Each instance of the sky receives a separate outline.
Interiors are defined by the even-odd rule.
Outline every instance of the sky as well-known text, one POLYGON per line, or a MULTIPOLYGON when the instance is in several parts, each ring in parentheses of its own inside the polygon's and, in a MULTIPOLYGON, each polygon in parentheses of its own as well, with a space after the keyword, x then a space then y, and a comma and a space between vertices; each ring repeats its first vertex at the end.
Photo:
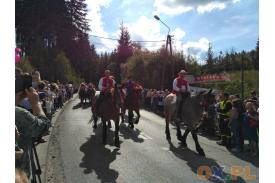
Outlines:
POLYGON ((143 47, 151 51, 161 48, 168 33, 168 28, 154 18, 154 15, 159 16, 162 21, 170 27, 170 35, 173 35, 173 52, 177 51, 192 55, 201 60, 205 59, 209 44, 211 43, 214 53, 217 54, 221 51, 240 51, 244 50, 248 51, 254 49, 259 36, 259 0, 86 0, 88 7, 88 16, 91 33, 90 40, 95 46, 98 53, 105 52, 110 52, 115 49, 118 43, 116 41, 95 37, 92 35, 103 37, 118 39, 120 32, 119 27, 122 22, 129 32, 132 41, 160 41, 158 42, 148 42, 142 43, 143 47))

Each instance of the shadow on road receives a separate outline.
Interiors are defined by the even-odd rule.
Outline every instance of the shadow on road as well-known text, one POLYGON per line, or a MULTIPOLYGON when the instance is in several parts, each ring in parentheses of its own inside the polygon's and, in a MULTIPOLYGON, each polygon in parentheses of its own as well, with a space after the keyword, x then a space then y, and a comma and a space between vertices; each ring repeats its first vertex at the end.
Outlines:
MULTIPOLYGON (((210 168, 216 167, 217 168, 216 175, 209 176, 207 180, 211 182, 218 183, 222 182, 231 183, 245 183, 245 181, 242 177, 238 176, 233 180, 229 177, 232 175, 225 172, 221 169, 222 165, 220 165, 213 159, 206 157, 199 156, 198 154, 191 150, 190 149, 181 147, 182 146, 176 147, 174 146, 171 141, 168 141, 170 146, 170 151, 178 158, 184 160, 194 173, 197 174, 198 172, 198 168, 201 166, 206 166, 210 168)), ((212 173, 214 173, 213 170, 212 173)))
POLYGON ((87 102, 86 102, 82 104, 82 109, 86 109, 90 107, 91 107, 91 103, 87 102))
POLYGON ((84 174, 89 174, 93 172, 97 175, 97 179, 101 180, 101 182, 115 182, 118 177, 119 173, 115 170, 110 168, 110 164, 116 159, 116 156, 120 154, 118 148, 111 150, 102 145, 100 139, 94 135, 91 135, 91 136, 85 143, 81 145, 80 150, 80 151, 84 153, 84 157, 82 158, 82 162, 78 165, 83 168, 84 168, 84 174))
POLYGON ((254 166, 259 167, 259 156, 255 157, 251 157, 251 155, 249 155, 249 153, 242 152, 238 153, 231 152, 232 154, 233 155, 240 159, 244 161, 249 162, 254 165, 254 166))
POLYGON ((75 109, 73 110, 78 109, 82 107, 82 105, 79 101, 79 103, 73 106, 72 109, 75 109))
POLYGON ((120 136, 121 136, 125 139, 131 139, 135 142, 140 143, 144 142, 144 139, 140 138, 139 137, 139 136, 141 132, 139 129, 130 129, 130 127, 128 127, 125 123, 121 123, 123 124, 120 124, 120 128, 119 132, 120 136))

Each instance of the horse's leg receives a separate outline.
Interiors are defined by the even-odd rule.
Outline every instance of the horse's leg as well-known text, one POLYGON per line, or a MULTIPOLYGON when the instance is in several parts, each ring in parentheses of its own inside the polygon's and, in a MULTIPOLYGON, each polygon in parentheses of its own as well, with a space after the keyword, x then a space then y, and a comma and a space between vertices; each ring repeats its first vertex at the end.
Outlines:
POLYGON ((96 129, 97 127, 97 122, 98 118, 95 110, 95 106, 93 104, 91 107, 92 115, 94 122, 93 128, 96 129))
POLYGON ((108 128, 112 128, 111 124, 111 120, 108 120, 108 128))
POLYGON ((191 133, 196 145, 196 150, 199 154, 200 155, 205 156, 204 150, 202 149, 198 141, 198 139, 196 131, 192 130, 194 131, 191 131, 191 133))
POLYGON ((103 141, 102 141, 104 145, 106 145, 107 131, 106 123, 107 121, 106 120, 102 118, 103 129, 102 127, 103 131, 102 132, 103 137, 103 141))
POLYGON ((133 112, 133 111, 129 109, 128 110, 128 121, 130 128, 132 128, 133 130, 134 126, 133 121, 133 115, 134 117, 133 112))
POLYGON ((94 123, 93 128, 96 129, 97 127, 97 122, 98 118, 97 118, 96 114, 93 114, 94 123))
POLYGON ((185 147, 187 147, 186 139, 190 131, 189 128, 187 128, 184 133, 182 137, 181 138, 181 145, 185 147))
POLYGON ((140 115, 139 109, 135 109, 135 111, 137 115, 137 117, 135 121, 135 124, 138 124, 139 123, 140 115))
POLYGON ((119 140, 119 115, 116 120, 115 118, 115 122, 114 120, 115 124, 115 146, 119 148, 120 147, 119 140))
POLYGON ((177 132, 177 139, 181 141, 182 135, 181 134, 180 123, 181 122, 177 121, 174 123, 176 124, 177 132))
POLYGON ((126 110, 123 106, 121 109, 121 122, 124 123, 125 121, 125 112, 126 110))
POLYGON ((170 141, 171 139, 169 127, 170 120, 170 116, 168 114, 165 116, 166 126, 165 135, 166 133, 166 139, 170 141))

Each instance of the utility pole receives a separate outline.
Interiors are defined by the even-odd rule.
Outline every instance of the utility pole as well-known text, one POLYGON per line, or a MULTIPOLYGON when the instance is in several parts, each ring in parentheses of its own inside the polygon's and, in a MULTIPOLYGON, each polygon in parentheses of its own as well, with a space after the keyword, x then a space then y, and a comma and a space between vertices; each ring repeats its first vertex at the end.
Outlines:
POLYGON ((244 65, 244 57, 242 52, 241 61, 241 97, 243 101, 244 99, 244 67, 243 69, 244 65))
MULTIPOLYGON (((173 37, 169 34, 170 32, 170 27, 168 26, 162 21, 161 20, 156 14, 154 17, 154 18, 159 21, 165 26, 169 29, 168 30, 166 42, 166 50, 165 57, 168 61, 168 44, 169 46, 170 54, 172 57, 172 50, 171 37, 173 37)), ((162 91, 164 88, 164 80, 165 70, 166 64, 164 61, 162 71, 161 87, 162 91)), ((171 77, 174 77, 174 61, 172 64, 172 74, 173 76, 171 77)))

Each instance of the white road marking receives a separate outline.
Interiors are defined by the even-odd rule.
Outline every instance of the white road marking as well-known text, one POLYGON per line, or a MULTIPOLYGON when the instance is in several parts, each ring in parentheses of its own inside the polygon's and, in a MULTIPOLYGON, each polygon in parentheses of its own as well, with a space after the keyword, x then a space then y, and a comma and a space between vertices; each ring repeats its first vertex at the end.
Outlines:
POLYGON ((143 139, 146 140, 152 140, 152 138, 146 134, 142 132, 138 135, 138 137, 143 139))

